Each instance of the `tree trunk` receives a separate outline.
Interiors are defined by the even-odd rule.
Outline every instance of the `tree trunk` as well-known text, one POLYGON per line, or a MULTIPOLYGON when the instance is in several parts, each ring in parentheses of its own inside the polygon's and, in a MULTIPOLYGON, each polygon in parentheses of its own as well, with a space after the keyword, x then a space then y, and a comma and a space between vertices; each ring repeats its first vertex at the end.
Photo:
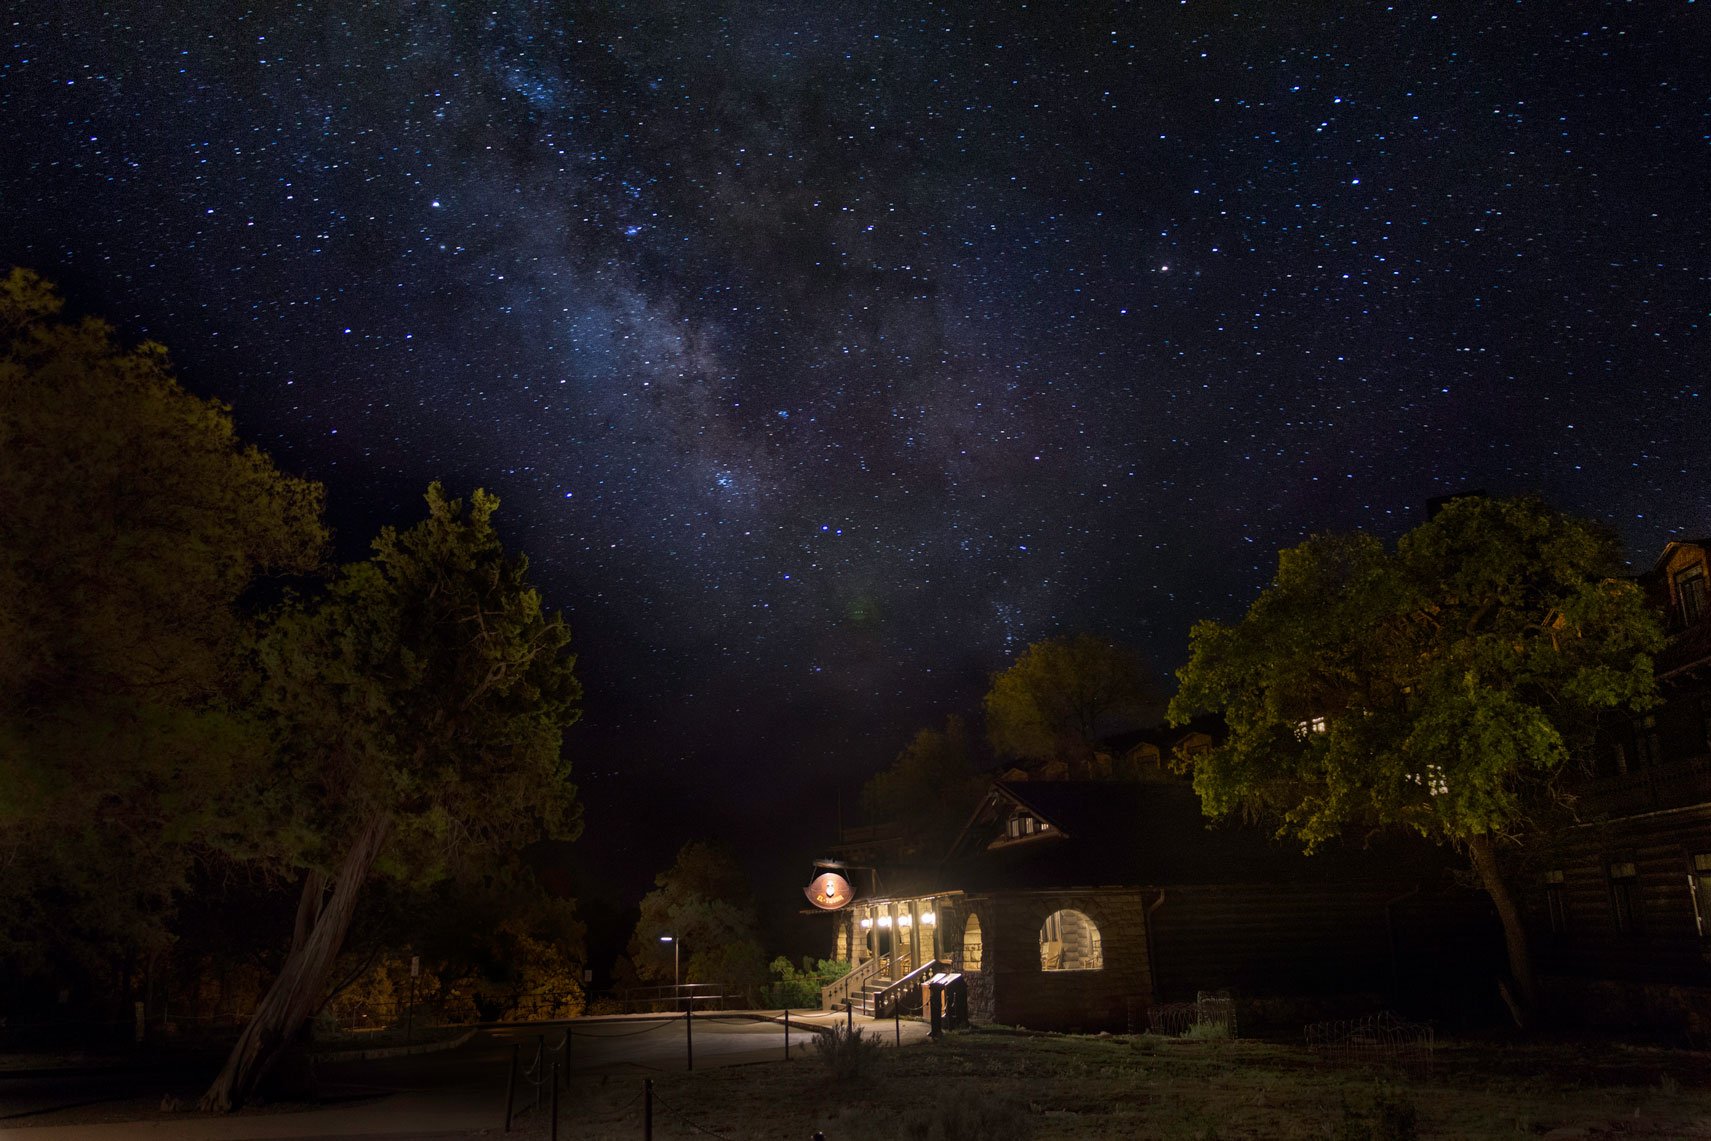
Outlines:
POLYGON ((1496 908, 1503 929, 1510 973, 1515 985, 1517 1002, 1520 1008, 1518 1021, 1531 1018, 1538 1010, 1538 999, 1527 934, 1518 906, 1499 868, 1495 844, 1490 834, 1477 834, 1469 840, 1469 850, 1474 871, 1496 908))
POLYGON ((279 973, 240 1036, 222 1070, 199 1103, 203 1111, 226 1112, 240 1107, 322 1003, 329 977, 351 921, 358 896, 388 831, 390 819, 382 814, 370 820, 356 838, 340 866, 330 897, 325 897, 326 876, 313 872, 307 877, 294 928, 292 945, 279 973))

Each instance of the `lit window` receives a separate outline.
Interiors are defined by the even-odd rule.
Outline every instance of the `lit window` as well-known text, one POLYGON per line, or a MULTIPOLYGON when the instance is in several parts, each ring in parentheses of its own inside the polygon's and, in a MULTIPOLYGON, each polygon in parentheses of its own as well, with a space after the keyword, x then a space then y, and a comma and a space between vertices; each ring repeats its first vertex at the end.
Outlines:
POLYGON ((1048 916, 1041 928, 1039 942, 1042 971, 1075 970, 1099 970, 1103 968, 1102 940, 1097 927, 1086 914, 1065 908, 1048 916))
POLYGON ((982 938, 980 921, 977 915, 971 914, 965 924, 962 941, 960 969, 965 972, 979 972, 982 968, 982 938))
POLYGON ((1323 734, 1328 732, 1327 719, 1323 716, 1315 716, 1298 722, 1296 726, 1296 736, 1304 741, 1312 734, 1323 734))

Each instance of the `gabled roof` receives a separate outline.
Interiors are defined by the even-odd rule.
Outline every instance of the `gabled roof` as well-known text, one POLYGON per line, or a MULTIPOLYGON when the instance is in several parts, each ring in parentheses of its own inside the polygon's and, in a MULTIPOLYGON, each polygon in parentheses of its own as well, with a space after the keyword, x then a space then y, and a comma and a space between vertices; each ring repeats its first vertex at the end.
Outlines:
POLYGON ((1235 884, 1415 879, 1436 874, 1443 861, 1431 848, 1402 842, 1362 851, 1338 846, 1305 858, 1297 845, 1275 840, 1265 830, 1207 821, 1190 786, 1161 783, 1073 781, 995 782, 958 838, 937 878, 946 887, 972 891, 1106 885, 1235 884), (1015 808, 1022 808, 1051 825, 1051 831, 989 848, 1015 808))

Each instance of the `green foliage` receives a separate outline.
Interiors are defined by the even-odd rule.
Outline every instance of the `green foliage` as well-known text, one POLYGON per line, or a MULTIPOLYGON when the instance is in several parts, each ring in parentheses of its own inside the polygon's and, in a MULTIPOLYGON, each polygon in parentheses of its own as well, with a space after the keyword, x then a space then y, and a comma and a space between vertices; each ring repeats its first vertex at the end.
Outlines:
POLYGON ((229 408, 180 388, 161 345, 122 346, 102 321, 60 321, 61 302, 50 284, 16 268, 0 285, 0 672, 0 750, 7 768, 0 786, 0 914, 0 956, 25 973, 70 967, 106 973, 117 956, 161 953, 171 942, 171 919, 197 856, 242 849, 251 806, 245 792, 266 742, 244 710, 249 616, 241 602, 258 577, 315 570, 326 540, 320 485, 282 475, 266 455, 236 439, 229 408))
POLYGON ((458 873, 494 850, 515 849, 544 838, 571 839, 580 831, 580 809, 561 748, 563 733, 579 716, 580 691, 563 619, 545 614, 539 594, 528 584, 526 558, 506 555, 491 522, 498 500, 477 490, 467 506, 430 485, 427 518, 407 531, 382 530, 370 560, 345 566, 320 599, 287 601, 260 640, 258 705, 279 743, 267 799, 290 862, 331 872, 355 833, 371 818, 387 817, 392 827, 375 869, 391 878, 424 885, 458 873))
POLYGON ((1280 555, 1277 578, 1236 626, 1199 622, 1169 715, 1178 723, 1207 710, 1222 712, 1230 731, 1224 744, 1187 761, 1207 812, 1220 816, 1239 809, 1268 815, 1310 849, 1340 833, 1398 827, 1450 843, 1511 836, 1552 800, 1553 785, 1570 756, 1588 756, 1600 712, 1644 709, 1654 698, 1650 655, 1662 644, 1658 625, 1635 585, 1611 578, 1621 572, 1618 545, 1602 527, 1550 511, 1534 500, 1452 500, 1436 518, 1406 535, 1392 553, 1368 535, 1320 536, 1280 555))
POLYGON ((973 746, 962 718, 953 715, 947 718, 944 730, 922 729, 887 768, 866 782, 861 795, 863 810, 871 820, 901 823, 912 853, 941 857, 979 795, 984 783, 974 769, 973 746))
POLYGON ((1143 718, 1156 697, 1156 689, 1146 668, 1133 653, 1109 641, 1084 634, 1069 638, 1057 638, 1032 644, 1011 667, 995 676, 984 701, 989 741, 1000 756, 1012 758, 1089 757, 1098 738, 1143 718))
POLYGON ((730 851, 722 845, 692 840, 681 849, 672 867, 656 876, 656 889, 641 900, 639 919, 629 946, 629 958, 639 978, 655 983, 670 983, 680 966, 683 983, 720 984, 729 992, 757 1000, 768 975, 758 935, 758 917, 748 878, 730 851), (678 944, 676 961, 672 944, 659 942, 663 935, 672 935, 678 944))
POLYGON ((844 960, 803 958, 800 971, 786 956, 778 956, 768 967, 776 980, 765 988, 762 1001, 764 1007, 793 1009, 818 1007, 822 989, 851 971, 851 964, 844 960))

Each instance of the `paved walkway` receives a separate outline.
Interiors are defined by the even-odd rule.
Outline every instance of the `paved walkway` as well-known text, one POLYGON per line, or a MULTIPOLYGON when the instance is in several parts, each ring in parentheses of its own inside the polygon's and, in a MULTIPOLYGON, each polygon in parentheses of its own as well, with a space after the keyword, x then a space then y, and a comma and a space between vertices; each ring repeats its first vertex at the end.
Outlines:
MULTIPOLYGON (((361 1103, 292 1112, 214 1117, 187 1113, 145 1121, 71 1125, 0 1125, 0 1139, 7 1141, 280 1141, 313 1138, 386 1138, 390 1141, 456 1136, 483 1130, 498 1134, 503 1125, 506 1080, 514 1042, 526 1066, 539 1036, 550 1046, 560 1040, 567 1023, 543 1023, 490 1028, 457 1049, 434 1054, 323 1066, 324 1088, 348 1097, 374 1095, 361 1103)), ((683 1020, 624 1016, 572 1022, 572 1072, 646 1073, 684 1070, 687 1060, 683 1020)), ((784 1031, 775 1012, 757 1012, 763 1017, 740 1017, 738 1011, 697 1015, 694 1025, 694 1061, 697 1069, 784 1059, 784 1031)), ((824 1027, 845 1022, 843 1013, 792 1012, 791 1054, 800 1059, 807 1044, 807 1032, 795 1029, 805 1023, 824 1027)), ((895 1023, 855 1017, 854 1023, 888 1045, 898 1041, 895 1023)), ((902 1045, 926 1040, 929 1028, 920 1021, 903 1021, 900 1026, 902 1045)), ((516 1105, 533 1100, 532 1088, 520 1079, 516 1105)))

